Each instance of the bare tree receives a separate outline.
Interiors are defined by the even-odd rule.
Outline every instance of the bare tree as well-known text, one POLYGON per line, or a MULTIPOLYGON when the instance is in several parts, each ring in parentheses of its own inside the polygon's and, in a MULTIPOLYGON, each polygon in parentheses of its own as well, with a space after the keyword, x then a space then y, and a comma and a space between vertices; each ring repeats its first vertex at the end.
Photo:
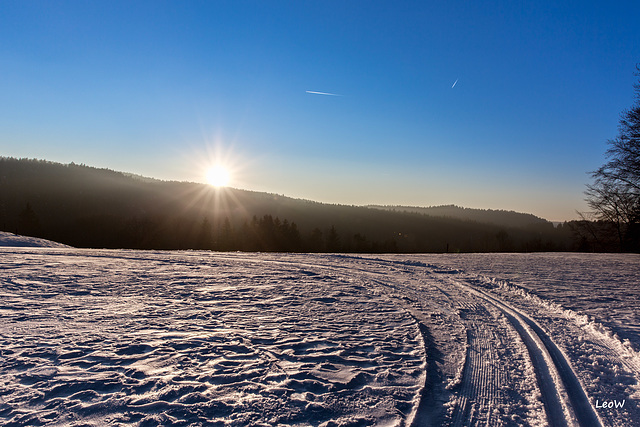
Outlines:
MULTIPOLYGON (((591 175, 594 180, 593 184, 587 185, 586 200, 598 220, 612 224, 616 232, 620 250, 640 250, 640 100, 640 81, 634 85, 636 99, 633 108, 622 112, 619 127, 619 135, 614 139, 608 141, 609 147, 607 154, 608 161, 591 175)), ((636 76, 640 77, 640 65, 636 65, 636 76)))

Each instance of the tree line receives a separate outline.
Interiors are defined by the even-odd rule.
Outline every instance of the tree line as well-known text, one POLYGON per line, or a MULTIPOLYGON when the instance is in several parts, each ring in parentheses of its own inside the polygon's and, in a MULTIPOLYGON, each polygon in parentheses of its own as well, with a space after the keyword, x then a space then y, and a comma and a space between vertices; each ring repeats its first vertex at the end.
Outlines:
POLYGON ((221 223, 213 224, 207 217, 202 220, 198 236, 194 246, 196 249, 220 251, 238 251, 297 252, 358 252, 363 253, 398 252, 396 241, 386 241, 381 243, 376 241, 369 241, 367 237, 358 233, 343 239, 333 225, 324 231, 317 227, 306 233, 301 233, 296 223, 285 219, 281 220, 268 214, 260 218, 255 216, 249 221, 244 221, 239 228, 234 227, 229 219, 225 218, 221 223))

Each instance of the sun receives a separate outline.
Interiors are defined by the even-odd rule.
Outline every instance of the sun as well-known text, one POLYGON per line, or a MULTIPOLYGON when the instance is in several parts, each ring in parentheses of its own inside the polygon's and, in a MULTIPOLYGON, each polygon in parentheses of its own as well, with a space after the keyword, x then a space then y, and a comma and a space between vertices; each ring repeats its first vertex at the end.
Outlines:
POLYGON ((228 169, 220 165, 216 165, 208 169, 206 173, 206 180, 209 185, 216 187, 224 187, 228 186, 231 178, 230 174, 228 169))

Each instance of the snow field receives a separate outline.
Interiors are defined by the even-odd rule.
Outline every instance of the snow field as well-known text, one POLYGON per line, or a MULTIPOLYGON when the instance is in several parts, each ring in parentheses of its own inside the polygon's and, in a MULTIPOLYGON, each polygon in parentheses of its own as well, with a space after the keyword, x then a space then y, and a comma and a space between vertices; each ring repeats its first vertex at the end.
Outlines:
POLYGON ((7 279, 3 279, 0 380, 1 419, 10 424, 147 424, 260 425, 295 424, 338 425, 384 423, 397 423, 411 414, 423 377, 425 354, 416 325, 404 311, 339 277, 321 275, 295 267, 268 266, 242 261, 226 261, 199 255, 155 253, 81 251, 47 254, 21 252, 1 254, 7 279))
MULTIPOLYGON (((601 256, 599 266, 579 273, 571 270, 594 264, 594 257, 582 262, 579 254, 519 257, 503 254, 470 255, 354 256, 334 254, 268 254, 7 248, 0 250, 0 423, 8 425, 318 425, 322 426, 375 425, 528 425, 569 424, 638 425, 639 365, 633 337, 621 339, 618 333, 633 333, 637 325, 620 324, 635 319, 629 314, 634 302, 600 311, 606 280, 612 289, 622 289, 634 280, 633 262, 601 256), (622 408, 595 409, 595 400, 627 400, 622 408), (622 270, 613 277, 606 270, 612 266, 622 270), (582 413, 596 414, 586 421, 582 413)), ((637 288, 624 291, 638 301, 637 288)))

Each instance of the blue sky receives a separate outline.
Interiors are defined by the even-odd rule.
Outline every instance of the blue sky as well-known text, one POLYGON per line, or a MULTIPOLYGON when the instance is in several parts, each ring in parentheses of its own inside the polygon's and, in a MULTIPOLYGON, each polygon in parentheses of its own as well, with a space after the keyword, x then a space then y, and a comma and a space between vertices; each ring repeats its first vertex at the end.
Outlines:
POLYGON ((620 111, 632 106, 635 64, 640 62, 640 2, 540 1, 430 1, 408 2, 372 1, 135 1, 19 1, 0 2, 0 155, 82 163, 164 179, 203 181, 207 167, 217 161, 232 169, 232 186, 327 202, 347 204, 456 205, 530 212, 551 220, 573 219, 577 210, 586 210, 583 192, 589 173, 605 161, 606 141, 616 136, 620 111), (306 91, 330 92, 341 96, 311 94, 306 91))

